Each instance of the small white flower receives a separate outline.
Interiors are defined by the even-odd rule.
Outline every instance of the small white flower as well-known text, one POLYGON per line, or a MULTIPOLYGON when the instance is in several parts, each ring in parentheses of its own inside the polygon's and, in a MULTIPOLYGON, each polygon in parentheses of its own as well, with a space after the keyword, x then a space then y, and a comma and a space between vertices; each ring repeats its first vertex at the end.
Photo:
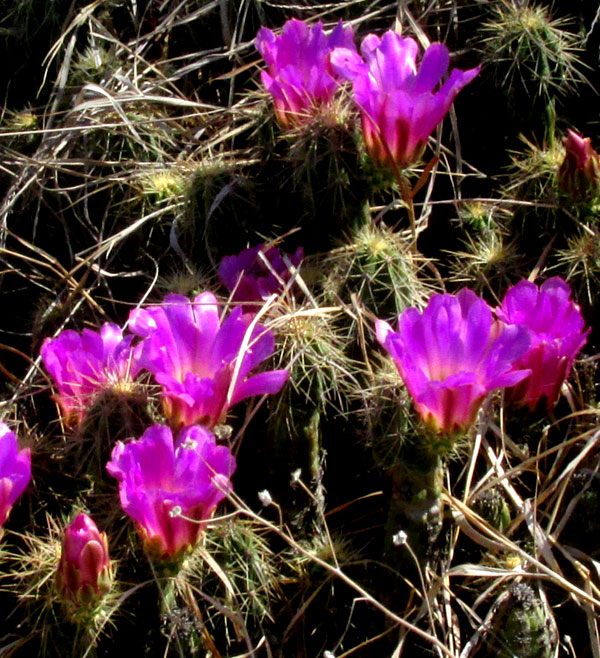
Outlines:
POLYGON ((323 658, 335 658, 335 655, 331 652, 327 650, 323 652, 323 658))
POLYGON ((295 484, 300 480, 301 474, 301 469, 299 468, 292 472, 291 484, 295 484))
POLYGON ((270 506, 273 502, 272 496, 271 496, 270 492, 266 489, 263 490, 258 492, 258 497, 261 503, 264 507, 270 506))
POLYGON ((181 448, 194 450, 197 448, 198 442, 190 437, 189 435, 180 445, 181 448))
POLYGON ((180 517, 183 511, 181 506, 177 505, 176 505, 169 511, 169 515, 171 518, 180 517))
POLYGON ((401 546, 405 544, 407 540, 407 533, 402 530, 400 530, 392 536, 392 539, 394 546, 401 546))

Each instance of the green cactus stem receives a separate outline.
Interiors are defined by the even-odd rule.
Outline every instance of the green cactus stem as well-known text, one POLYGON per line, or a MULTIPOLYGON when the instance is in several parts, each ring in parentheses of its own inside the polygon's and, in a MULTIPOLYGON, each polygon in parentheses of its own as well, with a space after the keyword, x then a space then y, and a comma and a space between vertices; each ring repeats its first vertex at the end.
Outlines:
POLYGON ((397 464, 392 472, 392 493, 386 529, 385 548, 389 563, 410 579, 415 570, 414 557, 422 567, 434 557, 435 543, 441 531, 442 523, 440 498, 444 473, 444 455, 447 451, 446 447, 425 442, 412 442, 404 445, 397 464), (414 558, 401 549, 404 539, 408 543, 414 558))

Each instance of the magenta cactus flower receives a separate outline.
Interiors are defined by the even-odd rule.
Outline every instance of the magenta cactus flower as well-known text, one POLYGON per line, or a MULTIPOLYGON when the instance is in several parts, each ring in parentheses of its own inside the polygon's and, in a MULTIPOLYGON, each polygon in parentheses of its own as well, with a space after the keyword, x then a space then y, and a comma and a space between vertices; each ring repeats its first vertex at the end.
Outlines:
POLYGON ((133 357, 131 347, 132 336, 124 338, 121 328, 112 323, 104 323, 99 333, 85 328, 82 333, 71 330, 62 331, 56 338, 46 338, 41 349, 42 362, 54 380, 58 392, 55 398, 60 405, 66 425, 78 424, 81 420, 99 392, 107 389, 129 387, 139 370, 133 357))
MULTIPOLYGON (((232 294, 232 301, 242 303, 260 302, 266 300, 271 294, 280 294, 292 275, 290 269, 282 257, 281 252, 275 247, 268 248, 261 244, 254 247, 245 249, 237 255, 227 256, 222 259, 218 269, 218 275, 222 283, 232 294)), ((294 254, 287 256, 292 267, 298 268, 303 258, 303 250, 300 246, 294 254)))
POLYGON ((175 446, 171 430, 167 427, 155 425, 146 430, 139 440, 125 444, 118 442, 113 450, 111 460, 107 465, 108 472, 118 480, 121 504, 125 512, 136 521, 149 554, 160 559, 177 559, 188 548, 196 544, 206 523, 212 516, 217 505, 231 490, 230 478, 235 469, 235 461, 228 448, 216 445, 215 438, 206 428, 194 426, 183 429, 175 446))
POLYGON ((438 43, 431 44, 425 52, 418 67, 417 60, 419 49, 416 41, 409 37, 404 38, 391 29, 380 38, 371 33, 362 41, 361 52, 364 60, 351 49, 339 48, 333 51, 330 58, 333 70, 353 83, 354 97, 361 113, 363 133, 366 149, 375 161, 385 166, 404 168, 414 163, 419 159, 432 132, 445 116, 459 91, 478 75, 480 67, 464 71, 457 69, 452 70, 448 79, 435 91, 449 67, 449 52, 445 45, 438 43))
POLYGON ((287 127, 304 123, 316 114, 320 108, 329 104, 333 98, 339 82, 329 63, 329 55, 334 47, 343 47, 351 51, 356 49, 353 40, 353 35, 351 26, 343 27, 341 20, 330 35, 326 37, 321 21, 310 27, 301 20, 291 19, 286 22, 280 35, 276 36, 270 29, 264 27, 259 30, 256 39, 256 47, 269 69, 260 73, 264 86, 273 98, 277 117, 282 126, 287 127))
POLYGON ((376 323, 377 340, 391 355, 423 421, 435 434, 454 435, 465 432, 474 421, 481 404, 491 390, 516 385, 529 374, 528 370, 513 368, 514 362, 525 354, 529 346, 528 330, 517 326, 505 327, 493 318, 491 308, 471 290, 464 288, 456 295, 433 295, 423 313, 414 308, 408 309, 401 315, 397 334, 384 320, 376 323))
POLYGON ((64 600, 79 604, 92 602, 109 590, 112 578, 106 534, 99 531, 94 521, 86 513, 80 513, 66 529, 63 537, 61 557, 57 572, 57 587, 64 600))
POLYGON ((17 437, 4 422, 0 422, 0 536, 2 532, 2 527, 6 521, 12 508, 17 500, 25 490, 31 478, 31 460, 30 449, 26 448, 19 451, 17 437))
POLYGON ((517 360, 515 367, 530 370, 530 374, 510 391, 511 400, 521 406, 527 406, 533 411, 543 397, 548 410, 557 402, 562 385, 570 373, 574 360, 586 341, 589 330, 584 330, 584 322, 579 306, 571 300, 570 286, 559 276, 547 280, 539 287, 531 282, 524 280, 509 289, 496 313, 499 319, 508 325, 525 327, 530 333, 530 349, 517 360))
POLYGON ((600 192, 600 155, 593 149, 590 138, 585 138, 569 128, 563 142, 566 152, 558 174, 559 187, 561 191, 575 199, 588 199, 600 192))
POLYGON ((216 299, 212 293, 206 292, 197 296, 193 302, 181 295, 169 294, 162 305, 133 311, 130 316, 129 327, 131 331, 144 339, 139 349, 140 365, 150 371, 162 386, 164 412, 169 421, 176 427, 200 424, 210 429, 224 420, 229 408, 241 400, 250 396, 277 393, 288 378, 287 370, 275 370, 249 376, 250 372, 274 351, 274 338, 270 331, 258 324, 251 328, 251 316, 243 314, 241 307, 236 308, 221 323, 216 299))

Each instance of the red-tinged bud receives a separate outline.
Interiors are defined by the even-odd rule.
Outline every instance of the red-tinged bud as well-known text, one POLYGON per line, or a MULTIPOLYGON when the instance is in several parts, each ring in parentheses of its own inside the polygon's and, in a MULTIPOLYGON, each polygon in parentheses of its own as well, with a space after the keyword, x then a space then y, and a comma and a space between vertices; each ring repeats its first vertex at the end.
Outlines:
POLYGON ((566 152, 565 157, 559 169, 559 187, 561 191, 576 200, 588 200, 600 193, 600 156, 592 147, 590 138, 585 138, 572 130, 568 130, 563 142, 566 152))
POLYGON ((111 577, 111 570, 108 552, 106 534, 100 532, 92 519, 87 515, 83 513, 78 515, 70 525, 66 528, 62 545, 62 552, 57 574, 57 586, 64 600, 79 604, 86 604, 95 600, 107 592, 110 587, 111 577))

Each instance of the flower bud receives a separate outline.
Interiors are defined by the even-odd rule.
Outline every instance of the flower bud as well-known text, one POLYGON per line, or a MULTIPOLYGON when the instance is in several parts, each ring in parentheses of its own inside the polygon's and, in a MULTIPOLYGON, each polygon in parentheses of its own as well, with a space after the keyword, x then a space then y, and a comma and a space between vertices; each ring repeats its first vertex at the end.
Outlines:
POLYGON ((577 200, 586 200, 600 193, 600 156, 592 147, 590 138, 585 138, 572 130, 568 130, 563 142, 566 152, 565 157, 559 169, 558 177, 560 191, 577 200))
POLYGON ((106 592, 110 588, 111 571, 106 534, 100 533, 95 523, 87 514, 81 513, 74 520, 65 530, 62 546, 62 552, 57 574, 57 586, 64 599, 78 604, 91 602, 106 592))

